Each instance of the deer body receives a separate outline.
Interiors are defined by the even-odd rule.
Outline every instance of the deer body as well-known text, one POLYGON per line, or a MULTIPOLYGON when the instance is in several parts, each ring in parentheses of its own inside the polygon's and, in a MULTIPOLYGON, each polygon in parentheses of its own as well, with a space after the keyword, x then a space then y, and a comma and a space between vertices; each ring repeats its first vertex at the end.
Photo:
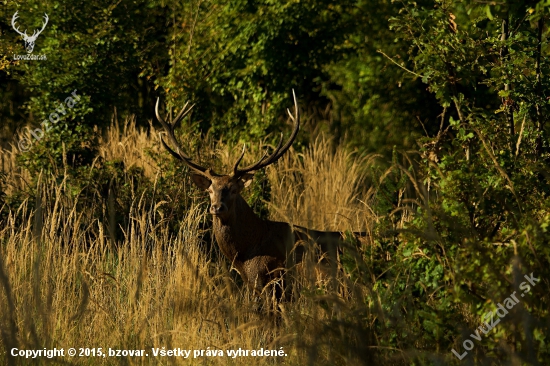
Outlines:
POLYGON ((192 180, 198 187, 209 192, 211 201, 210 212, 213 217, 213 232, 219 247, 224 256, 228 259, 237 270, 245 283, 255 290, 261 292, 264 286, 272 280, 279 278, 284 267, 288 256, 294 245, 295 240, 289 223, 264 220, 258 217, 240 194, 241 189, 245 187, 252 179, 252 175, 247 175, 235 182, 228 176, 206 178, 198 174, 192 174, 192 180))
POLYGON ((245 228, 241 225, 223 224, 219 218, 214 218, 214 234, 221 251, 237 270, 243 279, 250 287, 259 292, 272 280, 279 278, 285 265, 288 254, 292 248, 293 242, 292 233, 288 224, 281 222, 264 221, 260 219, 257 225, 249 225, 245 228))
MULTIPOLYGON (((286 269, 297 263, 301 262, 304 251, 304 247, 298 244, 309 242, 317 243, 321 248, 321 252, 328 254, 330 258, 335 258, 338 245, 342 242, 343 238, 341 232, 326 232, 313 230, 283 222, 264 220, 257 216, 241 195, 237 195, 233 204, 234 212, 230 212, 227 218, 213 213, 213 230, 215 238, 222 253, 239 273, 247 285, 259 294, 269 282, 280 279, 286 269)), ((364 236, 364 233, 353 233, 357 236, 364 236)), ((212 208, 217 204, 212 201, 212 208)))
MULTIPOLYGON (((157 118, 167 133, 173 146, 177 147, 175 152, 161 139, 164 146, 172 155, 186 163, 193 172, 191 176, 194 185, 209 193, 211 204, 209 211, 213 218, 213 227, 214 235, 221 251, 237 270, 245 282, 258 294, 273 280, 280 279, 285 270, 301 260, 303 253, 303 246, 294 246, 299 242, 313 241, 319 244, 323 252, 328 253, 330 257, 335 258, 336 248, 343 238, 340 232, 322 232, 288 224, 290 223, 264 220, 257 216, 239 193, 251 183, 255 171, 274 163, 290 148, 299 130, 299 119, 297 102, 294 96, 295 114, 288 112, 294 123, 293 133, 283 147, 283 136, 271 156, 266 154, 257 162, 244 168, 238 168, 244 154, 244 150, 234 166, 232 174, 220 175, 196 163, 180 149, 179 144, 174 134, 174 127, 190 110, 186 104, 171 124, 166 122, 159 116, 157 100, 156 111, 157 118)), ((282 294, 280 285, 277 291, 277 298, 282 294)))

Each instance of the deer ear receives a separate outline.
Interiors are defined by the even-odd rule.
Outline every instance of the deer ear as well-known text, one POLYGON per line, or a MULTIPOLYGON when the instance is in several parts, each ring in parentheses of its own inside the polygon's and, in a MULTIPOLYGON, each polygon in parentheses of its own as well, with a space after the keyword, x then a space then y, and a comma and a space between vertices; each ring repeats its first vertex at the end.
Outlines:
POLYGON ((192 174, 191 177, 192 180, 195 185, 201 189, 205 190, 209 188, 211 184, 211 180, 206 177, 199 174, 192 174))
POLYGON ((249 187, 253 180, 254 174, 254 172, 250 172, 252 173, 247 173, 242 176, 239 180, 239 186, 242 188, 240 189, 249 187))

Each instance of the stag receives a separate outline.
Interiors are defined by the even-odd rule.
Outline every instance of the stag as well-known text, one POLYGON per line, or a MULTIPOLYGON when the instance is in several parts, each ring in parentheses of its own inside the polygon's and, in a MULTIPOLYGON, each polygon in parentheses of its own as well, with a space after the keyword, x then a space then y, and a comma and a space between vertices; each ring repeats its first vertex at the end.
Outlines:
POLYGON ((12 26, 15 31, 22 37, 25 43, 25 47, 28 54, 32 53, 34 48, 36 39, 42 32, 45 28, 48 23, 49 18, 47 14, 44 14, 44 20, 43 25, 41 30, 35 30, 32 36, 27 36, 27 29, 23 32, 19 31, 19 27, 16 27, 16 21, 18 18, 18 12, 16 11, 12 18, 12 26))
MULTIPOLYGON (((261 293, 264 287, 270 283, 278 283, 285 269, 300 261, 303 254, 303 246, 294 246, 298 242, 313 241, 320 245, 322 251, 334 258, 337 244, 341 242, 343 236, 338 232, 321 232, 286 223, 262 219, 256 215, 241 195, 241 191, 250 185, 255 172, 276 162, 288 151, 297 136, 300 126, 297 101, 293 91, 294 101, 294 114, 287 110, 294 125, 291 135, 283 145, 283 133, 279 142, 271 154, 265 153, 256 163, 243 167, 239 167, 245 153, 245 145, 230 174, 217 174, 210 168, 202 166, 185 154, 174 134, 174 128, 191 110, 193 106, 188 107, 188 102, 170 124, 160 116, 158 99, 155 107, 156 117, 164 129, 173 149, 161 137, 161 142, 170 154, 185 163, 192 171, 191 179, 197 187, 209 193, 211 204, 208 212, 213 216, 213 232, 221 252, 233 265, 247 284, 257 293, 261 293)), ((278 298, 282 295, 279 285, 276 292, 278 298)))

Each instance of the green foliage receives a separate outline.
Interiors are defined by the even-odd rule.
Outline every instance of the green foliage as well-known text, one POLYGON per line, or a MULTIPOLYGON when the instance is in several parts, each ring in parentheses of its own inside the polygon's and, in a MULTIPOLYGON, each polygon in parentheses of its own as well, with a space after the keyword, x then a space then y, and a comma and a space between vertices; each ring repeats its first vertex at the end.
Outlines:
MULTIPOLYGON (((94 143, 94 126, 104 127, 109 123, 111 115, 118 108, 125 114, 152 115, 152 101, 145 101, 148 92, 147 81, 138 78, 139 70, 157 62, 163 50, 162 45, 154 40, 163 37, 162 28, 154 28, 162 9, 155 8, 149 1, 112 3, 108 2, 83 3, 76 5, 57 1, 46 3, 35 1, 26 1, 22 7, 16 2, 9 2, 5 13, 12 15, 17 9, 19 16, 18 23, 26 28, 41 27, 43 13, 49 14, 49 22, 37 41, 34 52, 46 55, 48 60, 38 61, 13 61, 9 66, 10 73, 6 83, 24 91, 30 98, 22 105, 16 101, 15 107, 23 109, 34 119, 33 130, 39 127, 43 130, 47 130, 46 137, 34 143, 32 151, 23 157, 24 164, 33 171, 45 168, 51 170, 62 158, 62 151, 66 152, 70 164, 89 165, 95 156, 94 143), (42 124, 66 97, 71 94, 75 89, 81 97, 77 105, 54 128, 47 128, 42 124)), ((13 30, 5 32, 12 44, 22 44, 19 36, 13 30)), ((13 50, 23 54, 23 48, 13 50)))
POLYGON ((442 359, 458 363, 451 349, 464 353, 462 342, 467 339, 474 341, 475 348, 467 354, 474 363, 502 363, 515 357, 525 364, 546 363, 550 357, 546 344, 550 317, 547 298, 550 258, 547 227, 550 216, 550 192, 547 142, 538 143, 540 136, 547 136, 548 130, 539 117, 547 115, 549 88, 540 76, 548 73, 547 48, 538 46, 548 33, 542 27, 546 19, 539 7, 510 3, 499 8, 465 2, 436 1, 404 3, 399 15, 392 18, 391 26, 398 36, 410 44, 407 62, 400 65, 406 68, 413 79, 420 77, 437 99, 441 115, 426 122, 426 126, 439 126, 439 130, 418 141, 421 147, 418 155, 412 156, 408 153, 395 154, 391 167, 374 173, 375 177, 384 177, 377 182, 375 200, 379 213, 387 213, 376 229, 377 246, 367 251, 356 268, 374 269, 353 272, 374 290, 366 299, 377 315, 377 328, 381 344, 390 349, 415 349, 421 363, 427 363, 433 353, 444 353, 442 359), (521 305, 515 306, 496 328, 478 343, 470 337, 483 322, 482 316, 515 292, 522 293, 521 305), (524 276, 532 273, 541 280, 528 294, 519 289, 524 276), (503 21, 513 24, 508 28, 502 27, 503 21))
MULTIPOLYGON (((75 123, 72 128, 62 124, 53 128, 49 131, 39 130, 35 130, 34 134, 44 134, 45 137, 40 140, 27 152, 19 157, 20 163, 24 166, 36 177, 40 171, 45 171, 49 172, 59 167, 69 168, 68 174, 74 173, 80 168, 88 166, 92 163, 96 156, 97 135, 87 125, 80 123, 75 123)), ((28 140, 33 141, 32 133, 28 140)))
POLYGON ((263 219, 268 219, 269 217, 268 203, 271 199, 271 189, 270 184, 266 176, 265 171, 262 170, 255 173, 253 183, 247 188, 247 192, 242 192, 247 195, 247 203, 251 206, 255 213, 263 219))
MULTIPOLYGON (((45 54, 48 60, 39 62, 26 62, 20 61, 12 67, 13 77, 35 96, 26 106, 30 112, 38 115, 51 113, 50 103, 58 97, 62 97, 76 89, 88 97, 87 106, 89 117, 88 124, 107 125, 115 106, 126 112, 133 113, 142 113, 138 107, 143 108, 144 89, 138 86, 138 70, 150 62, 156 62, 162 48, 160 44, 152 41, 163 34, 153 30, 159 15, 152 3, 144 1, 134 3, 126 2, 111 3, 105 2, 82 3, 77 6, 57 1, 46 3, 28 0, 22 7, 17 7, 17 2, 11 2, 7 9, 9 13, 19 11, 19 23, 25 23, 31 30, 30 23, 40 24, 43 13, 48 13, 50 20, 37 42, 35 53, 45 54), (141 93, 136 99, 135 88, 141 93)), ((19 42, 13 32, 9 32, 13 42, 19 42)), ((152 103, 148 102, 146 108, 149 109, 152 103)))
MULTIPOLYGON (((347 242, 342 258, 343 268, 356 285, 366 289, 365 306, 335 320, 372 337, 380 353, 419 364, 459 362, 450 349, 463 350, 462 343, 480 325, 480 317, 517 290, 522 275, 533 273, 542 280, 507 317, 468 354, 470 362, 501 364, 513 359, 525 364, 543 364, 549 360, 548 327, 550 188, 547 115, 550 101, 548 30, 549 1, 494 2, 433 0, 391 2, 382 0, 332 2, 323 0, 287 1, 225 1, 185 2, 175 1, 101 2, 72 4, 30 1, 19 7, 17 2, 8 3, 7 14, 20 10, 21 22, 36 26, 46 11, 51 19, 34 52, 47 53, 48 62, 14 62, 0 54, 1 112, 22 106, 35 131, 74 89, 83 97, 18 160, 38 180, 40 173, 55 174, 63 170, 69 196, 81 199, 80 207, 111 228, 128 225, 130 203, 139 196, 162 202, 162 215, 176 226, 193 200, 207 200, 201 195, 181 195, 182 167, 160 155, 154 157, 164 172, 153 189, 141 171, 98 159, 96 138, 116 107, 119 114, 151 117, 156 94, 169 106, 179 106, 189 99, 195 104, 192 129, 232 142, 261 138, 286 127, 285 109, 291 106, 291 89, 296 89, 303 118, 302 144, 307 144, 306 132, 328 131, 362 153, 376 150, 392 161, 370 169, 374 213, 380 218, 373 232, 372 245, 355 250, 357 243, 347 242), (111 212, 98 212, 93 200, 110 200, 111 212), (88 168, 95 161, 93 176, 88 168)), ((259 215, 266 218, 270 187, 263 173, 258 173, 246 199, 259 215)), ((2 19, 2 52, 13 52, 21 42, 2 19)), ((1 202, 16 207, 34 194, 35 181, 29 191, 0 197, 1 202)), ((23 119, 18 111, 5 120, 11 126, 23 119)), ((325 289, 307 289, 310 296, 331 291, 325 289)), ((189 151, 195 151, 199 141, 188 142, 189 151)), ((323 309, 330 311, 331 305, 324 298, 323 309)))
POLYGON ((316 80, 324 76, 323 66, 342 56, 341 44, 348 29, 352 24, 348 13, 352 10, 353 2, 336 3, 325 1, 288 1, 277 3, 266 1, 240 2, 213 1, 200 3, 200 8, 193 4, 169 3, 176 17, 173 32, 174 45, 170 50, 170 69, 166 77, 159 79, 158 84, 166 90, 169 99, 181 103, 188 98, 197 102, 197 113, 203 128, 211 128, 216 137, 222 135, 234 140, 263 136, 278 129, 285 116, 285 109, 291 106, 291 90, 295 88, 302 108, 318 101, 319 93, 315 90, 316 80))
MULTIPOLYGON (((89 126, 105 126, 115 108, 120 116, 136 114, 140 117, 152 117, 155 94, 162 94, 169 105, 178 106, 191 99, 195 104, 194 117, 203 133, 208 129, 216 137, 223 137, 234 142, 260 138, 281 130, 286 120, 286 109, 292 106, 291 89, 296 90, 304 119, 304 130, 300 137, 304 142, 307 131, 327 130, 338 137, 346 137, 361 151, 390 151, 393 145, 412 147, 415 135, 408 131, 421 131, 419 121, 434 116, 434 99, 426 92, 418 93, 418 84, 403 84, 404 74, 400 69, 388 71, 389 62, 377 50, 396 53, 403 47, 387 27, 387 15, 395 11, 395 6, 387 1, 348 1, 337 3, 317 0, 274 2, 231 2, 216 0, 203 2, 149 1, 87 4, 76 7, 57 2, 45 4, 32 1, 19 8, 14 1, 6 8, 8 14, 20 9, 21 23, 38 26, 45 11, 51 20, 37 43, 36 51, 47 55, 49 60, 42 62, 12 62, 7 84, 32 96, 25 104, 26 115, 33 116, 35 125, 52 112, 51 103, 77 88, 87 99, 78 120, 89 126), (325 115, 326 106, 331 105, 329 116, 325 115)), ((8 45, 21 43, 8 24, 1 24, 7 31, 8 45)), ((73 128, 73 120, 65 120, 66 124, 73 128)))

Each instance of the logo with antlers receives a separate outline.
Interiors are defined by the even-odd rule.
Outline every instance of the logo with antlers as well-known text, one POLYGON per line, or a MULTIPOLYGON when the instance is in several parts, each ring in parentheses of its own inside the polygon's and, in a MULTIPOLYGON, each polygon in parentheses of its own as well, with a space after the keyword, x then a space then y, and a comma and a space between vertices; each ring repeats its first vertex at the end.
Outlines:
POLYGON ((42 32, 45 28, 47 24, 49 19, 47 14, 45 13, 44 17, 44 21, 42 29, 33 31, 32 36, 27 35, 27 30, 24 32, 19 31, 19 27, 16 27, 16 21, 18 17, 18 12, 16 11, 12 18, 12 26, 17 33, 21 35, 25 43, 25 47, 28 54, 32 53, 34 48, 36 39, 42 32))

